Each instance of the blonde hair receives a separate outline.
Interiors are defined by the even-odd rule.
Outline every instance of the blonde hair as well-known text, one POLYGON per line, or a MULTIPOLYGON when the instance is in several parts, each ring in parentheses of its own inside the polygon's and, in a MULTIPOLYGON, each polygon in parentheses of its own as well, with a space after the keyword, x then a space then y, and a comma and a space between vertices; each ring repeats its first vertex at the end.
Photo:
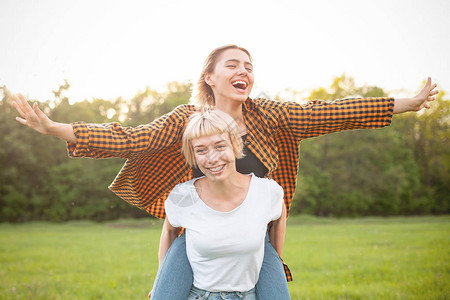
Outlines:
POLYGON ((252 63, 252 58, 248 50, 244 48, 233 45, 226 45, 215 49, 209 54, 204 63, 202 71, 200 76, 196 84, 195 89, 195 93, 194 97, 195 103, 201 107, 213 107, 215 104, 215 100, 213 92, 211 88, 205 81, 205 75, 213 73, 220 55, 227 50, 232 49, 237 49, 242 51, 247 54, 252 63))
POLYGON ((231 141, 234 154, 236 158, 240 158, 244 157, 243 150, 243 142, 239 132, 238 125, 232 117, 224 112, 214 109, 206 109, 192 114, 183 134, 182 141, 182 147, 181 149, 188 165, 197 167, 194 150, 192 143, 192 140, 200 137, 226 133, 228 133, 231 141))

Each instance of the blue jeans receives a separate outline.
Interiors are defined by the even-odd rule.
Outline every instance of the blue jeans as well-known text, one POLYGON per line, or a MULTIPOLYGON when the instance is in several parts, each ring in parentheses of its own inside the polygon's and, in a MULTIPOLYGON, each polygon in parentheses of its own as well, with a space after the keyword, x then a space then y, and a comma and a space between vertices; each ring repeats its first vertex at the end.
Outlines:
MULTIPOLYGON (((157 300, 188 299, 189 294, 193 283, 193 276, 191 267, 186 254, 186 246, 185 233, 176 239, 166 253, 162 261, 156 277, 151 295, 151 300, 157 300)), ((265 253, 259 279, 255 288, 259 300, 286 300, 290 299, 289 291, 283 265, 277 253, 269 241, 268 233, 265 239, 265 253)))
POLYGON ((189 296, 187 300, 256 300, 256 293, 254 288, 249 291, 245 292, 211 292, 204 290, 199 289, 193 286, 190 292, 189 296))

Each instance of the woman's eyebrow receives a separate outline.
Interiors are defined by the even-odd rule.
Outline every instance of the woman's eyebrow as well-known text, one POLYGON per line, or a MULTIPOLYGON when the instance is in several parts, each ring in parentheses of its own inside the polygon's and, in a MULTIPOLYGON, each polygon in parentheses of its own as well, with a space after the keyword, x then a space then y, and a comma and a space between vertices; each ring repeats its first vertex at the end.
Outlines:
MULTIPOLYGON (((242 62, 241 61, 237 59, 228 59, 228 60, 224 62, 226 63, 233 62, 238 63, 242 62)), ((248 62, 250 61, 245 61, 244 64, 253 66, 252 63, 248 62)))

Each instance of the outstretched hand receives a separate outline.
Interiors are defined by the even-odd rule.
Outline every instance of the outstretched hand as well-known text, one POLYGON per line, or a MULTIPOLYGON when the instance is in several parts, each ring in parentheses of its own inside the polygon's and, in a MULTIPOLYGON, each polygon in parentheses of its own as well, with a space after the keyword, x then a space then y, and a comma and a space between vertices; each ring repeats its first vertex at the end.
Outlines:
POLYGON ((55 123, 46 116, 38 106, 35 102, 32 107, 27 101, 22 94, 13 95, 14 102, 13 100, 12 106, 17 110, 21 117, 16 117, 16 120, 20 123, 33 129, 41 133, 49 135, 50 131, 54 124, 55 123))
POLYGON ((435 99, 435 95, 439 93, 440 92, 436 89, 437 85, 438 84, 432 84, 431 78, 429 77, 428 77, 425 85, 422 89, 416 96, 412 98, 411 105, 411 111, 418 111, 422 109, 423 108, 430 108, 430 102, 434 101, 435 99))
POLYGON ((418 111, 424 108, 430 108, 430 102, 435 101, 435 95, 440 92, 436 89, 437 84, 432 84, 431 78, 429 76, 424 86, 420 92, 415 96, 411 98, 395 98, 394 105, 394 109, 393 113, 396 114, 413 111, 418 111))

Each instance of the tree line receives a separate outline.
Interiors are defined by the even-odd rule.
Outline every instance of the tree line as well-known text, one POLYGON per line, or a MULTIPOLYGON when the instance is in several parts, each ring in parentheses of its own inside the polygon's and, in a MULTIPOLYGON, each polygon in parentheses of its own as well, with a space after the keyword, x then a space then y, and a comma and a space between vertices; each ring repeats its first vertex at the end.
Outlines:
MULTIPOLYGON (((306 213, 321 216, 343 216, 448 214, 450 189, 449 113, 450 103, 441 91, 431 109, 420 113, 408 113, 394 116, 391 127, 374 130, 356 130, 331 134, 302 141, 300 147, 299 173, 296 191, 291 208, 291 214, 306 213)), ((68 158, 65 142, 53 137, 41 135, 15 122, 17 114, 11 106, 11 92, 3 85, 0 107, 0 222, 19 222, 38 220, 61 221, 83 219, 101 221, 122 218, 150 216, 122 200, 107 189, 124 163, 123 159, 107 159, 101 160, 68 158)), ((86 121, 92 123, 120 122, 125 126, 135 126, 148 123, 190 99, 192 88, 190 83, 169 82, 165 91, 159 92, 148 87, 131 99, 92 99, 70 104, 65 92, 71 87, 67 81, 53 92, 55 98, 38 104, 52 120, 64 122, 86 121)), ((374 97, 387 95, 382 88, 374 86, 356 86, 353 78, 343 75, 334 79, 330 87, 321 87, 312 91, 307 99, 331 100, 351 96, 374 97)))

